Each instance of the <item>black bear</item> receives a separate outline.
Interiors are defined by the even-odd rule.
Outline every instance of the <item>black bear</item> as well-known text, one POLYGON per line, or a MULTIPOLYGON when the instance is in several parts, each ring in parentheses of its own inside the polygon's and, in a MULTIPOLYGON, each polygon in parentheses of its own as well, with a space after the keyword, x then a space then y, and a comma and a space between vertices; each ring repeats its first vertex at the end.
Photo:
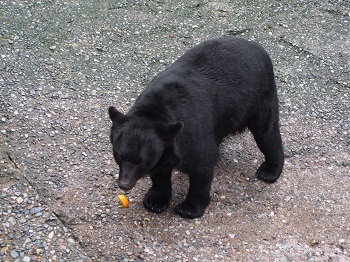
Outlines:
POLYGON ((265 155, 265 160, 257 170, 257 177, 265 182, 274 183, 281 174, 284 162, 284 158, 279 127, 279 114, 278 101, 272 63, 266 51, 257 43, 238 38, 226 37, 206 41, 194 47, 156 76, 141 93, 127 114, 123 114, 113 107, 109 107, 109 115, 112 122, 110 137, 113 148, 113 155, 119 167, 119 187, 124 190, 131 190, 138 180, 146 174, 150 175, 152 185, 143 201, 145 208, 156 213, 164 211, 170 204, 172 193, 171 175, 174 168, 189 175, 190 184, 186 199, 174 208, 177 214, 185 218, 196 218, 202 216, 210 201, 210 193, 214 169, 219 159, 219 145, 225 136, 242 131, 247 127, 251 132, 260 150, 265 155))

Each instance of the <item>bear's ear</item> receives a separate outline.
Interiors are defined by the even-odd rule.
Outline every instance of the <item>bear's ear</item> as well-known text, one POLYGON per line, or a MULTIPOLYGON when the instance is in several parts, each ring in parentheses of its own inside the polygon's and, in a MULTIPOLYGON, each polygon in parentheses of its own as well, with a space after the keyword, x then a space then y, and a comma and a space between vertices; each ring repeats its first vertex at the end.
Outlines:
POLYGON ((111 120, 114 124, 119 125, 123 124, 123 123, 125 120, 126 116, 120 112, 115 108, 112 106, 110 106, 108 110, 109 114, 109 116, 111 120))
POLYGON ((173 140, 182 130, 184 126, 184 124, 182 121, 178 121, 178 122, 170 124, 166 126, 164 126, 160 129, 161 133, 164 137, 164 138, 173 140))

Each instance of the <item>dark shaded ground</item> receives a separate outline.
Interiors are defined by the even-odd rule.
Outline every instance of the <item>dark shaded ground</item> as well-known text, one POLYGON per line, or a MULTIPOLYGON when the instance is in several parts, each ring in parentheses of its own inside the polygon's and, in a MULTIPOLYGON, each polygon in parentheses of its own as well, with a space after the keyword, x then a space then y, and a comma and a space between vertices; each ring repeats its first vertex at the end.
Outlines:
POLYGON ((0 86, 1 90, 0 227, 0 261, 274 261, 350 261, 350 118, 350 31, 350 1, 342 1, 80 1, 0 1, 0 86), (171 209, 184 198, 187 188, 187 180, 185 174, 175 173, 173 203, 168 211, 158 215, 147 212, 142 206, 142 199, 150 184, 147 179, 141 181, 130 194, 130 209, 120 209, 116 196, 119 192, 114 175, 119 172, 113 160, 108 139, 109 124, 107 106, 114 105, 126 112, 145 84, 158 72, 189 48, 204 39, 233 35, 260 42, 268 50, 274 62, 280 100, 281 126, 286 155, 285 170, 277 183, 270 185, 256 180, 254 173, 262 159, 249 132, 226 139, 222 146, 222 160, 218 166, 212 192, 212 202, 202 219, 184 220, 174 215, 171 209))

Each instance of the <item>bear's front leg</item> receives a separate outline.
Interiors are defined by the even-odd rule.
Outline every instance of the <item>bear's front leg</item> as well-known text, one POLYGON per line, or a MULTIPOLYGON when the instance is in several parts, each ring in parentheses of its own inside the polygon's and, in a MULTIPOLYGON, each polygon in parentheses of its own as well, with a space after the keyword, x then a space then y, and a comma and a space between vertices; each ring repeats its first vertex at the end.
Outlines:
POLYGON ((149 190, 144 199, 143 202, 144 207, 150 211, 157 213, 161 213, 169 207, 172 194, 171 177, 172 169, 168 168, 166 169, 161 169, 151 173, 150 175, 152 182, 152 186, 149 190))
POLYGON ((213 178, 213 174, 208 175, 190 175, 190 185, 188 194, 185 201, 176 206, 175 213, 179 215, 184 218, 190 218, 192 219, 200 217, 203 215, 206 208, 210 202, 210 194, 211 186, 213 178))

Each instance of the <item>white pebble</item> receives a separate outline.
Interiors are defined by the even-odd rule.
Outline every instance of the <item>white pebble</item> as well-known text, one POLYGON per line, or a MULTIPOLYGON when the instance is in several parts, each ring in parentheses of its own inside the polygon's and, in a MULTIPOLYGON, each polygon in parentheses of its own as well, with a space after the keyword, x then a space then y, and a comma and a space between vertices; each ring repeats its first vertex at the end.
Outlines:
POLYGON ((22 260, 24 262, 30 262, 31 258, 27 256, 24 256, 22 260))
POLYGON ((54 233, 55 232, 51 231, 48 236, 49 239, 52 239, 54 235, 54 233))
POLYGON ((20 204, 23 202, 23 198, 19 197, 17 197, 16 200, 17 203, 20 204))

